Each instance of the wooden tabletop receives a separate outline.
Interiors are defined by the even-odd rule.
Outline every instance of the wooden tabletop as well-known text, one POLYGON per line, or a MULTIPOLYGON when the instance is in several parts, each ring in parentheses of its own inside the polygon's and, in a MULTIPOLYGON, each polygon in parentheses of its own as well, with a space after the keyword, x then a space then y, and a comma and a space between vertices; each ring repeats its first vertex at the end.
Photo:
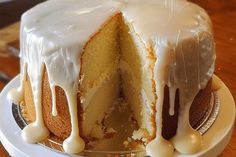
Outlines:
MULTIPOLYGON (((235 100, 236 100, 236 0, 191 0, 206 9, 212 19, 214 32, 215 34, 216 50, 217 56, 215 73, 223 80, 230 90, 235 100)), ((3 71, 11 78, 19 73, 19 60, 15 57, 8 56, 4 51, 8 51, 3 49, 2 50, 0 46, 0 71, 3 71)), ((231 140, 229 144, 220 157, 232 157, 236 156, 236 126, 235 128, 231 140)), ((0 156, 3 157, 9 157, 9 156, 0 144, 0 156)), ((15 32, 18 32, 18 24, 14 24, 15 32)), ((0 82, 0 91, 4 87, 4 83, 0 82)), ((18 38, 18 33, 15 33, 13 38, 18 38)), ((0 29, 0 44, 2 38, 0 29)), ((10 40, 9 44, 16 44, 10 40)), ((13 30, 9 32, 14 32, 13 30)))

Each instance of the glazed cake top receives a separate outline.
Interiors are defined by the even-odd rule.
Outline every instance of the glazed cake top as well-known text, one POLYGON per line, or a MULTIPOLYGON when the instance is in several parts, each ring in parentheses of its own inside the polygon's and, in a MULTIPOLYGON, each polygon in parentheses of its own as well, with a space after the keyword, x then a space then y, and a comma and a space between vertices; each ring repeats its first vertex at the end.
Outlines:
MULTIPOLYGON (((40 55, 41 61, 45 63, 50 77, 50 83, 64 85, 64 80, 58 80, 59 76, 66 76, 67 81, 71 83, 75 80, 68 81, 68 79, 73 79, 78 76, 79 70, 79 64, 77 59, 80 55, 83 49, 83 47, 90 37, 96 33, 104 22, 117 12, 122 12, 125 20, 133 26, 135 31, 140 37, 146 47, 165 45, 169 45, 167 47, 178 45, 177 40, 180 42, 185 39, 196 35, 200 32, 207 32, 211 34, 211 26, 209 18, 203 9, 194 4, 181 0, 150 0, 146 1, 138 0, 125 1, 99 0, 52 0, 41 4, 28 11, 22 16, 21 39, 21 55, 24 60, 29 63, 30 61, 25 56, 36 55, 40 55), (52 66, 66 59, 74 65, 74 66, 69 65, 65 62, 56 67, 52 66), (68 70, 61 71, 63 69, 68 69, 68 70)), ((208 64, 211 64, 215 61, 211 59, 208 64)), ((41 64, 35 64, 36 66, 41 64)), ((37 69, 35 66, 33 69, 37 69)), ((205 86, 206 82, 203 83, 205 86)))

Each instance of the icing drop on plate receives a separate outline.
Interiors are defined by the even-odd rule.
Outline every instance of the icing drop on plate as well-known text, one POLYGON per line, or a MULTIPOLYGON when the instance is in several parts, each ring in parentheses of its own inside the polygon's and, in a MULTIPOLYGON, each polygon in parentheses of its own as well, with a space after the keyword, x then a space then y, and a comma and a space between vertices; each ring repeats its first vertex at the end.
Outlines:
POLYGON ((222 82, 221 81, 217 76, 213 75, 212 80, 212 89, 215 91, 219 90, 222 86, 222 82))
POLYGON ((166 140, 161 136, 158 136, 158 138, 156 138, 149 143, 148 144, 146 147, 147 156, 148 155, 150 155, 152 157, 173 157, 174 152, 174 148, 171 142, 170 142, 166 140))

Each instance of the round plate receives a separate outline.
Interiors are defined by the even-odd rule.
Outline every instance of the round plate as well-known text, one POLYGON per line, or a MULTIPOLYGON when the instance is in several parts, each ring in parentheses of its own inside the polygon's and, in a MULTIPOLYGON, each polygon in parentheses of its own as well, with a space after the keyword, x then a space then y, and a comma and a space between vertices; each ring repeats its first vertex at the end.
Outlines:
MULTIPOLYGON (((25 157, 29 156, 38 157, 47 156, 54 157, 52 156, 61 157, 65 157, 68 155, 61 154, 50 150, 40 145, 36 144, 29 144, 24 142, 21 137, 21 130, 15 121, 12 114, 12 106, 10 101, 9 103, 6 97, 9 90, 15 87, 19 86, 19 76, 15 77, 4 89, 0 95, 0 140, 11 156, 16 157, 25 157)), ((221 105, 218 116, 215 120, 214 124, 210 128, 203 136, 204 139, 203 148, 199 153, 191 155, 183 155, 176 152, 175 153, 174 157, 210 157, 208 156, 214 157, 218 156, 224 149, 227 145, 231 137, 234 124, 235 116, 235 104, 232 96, 227 87, 226 87, 222 81, 222 87, 217 92, 221 102, 221 105)))

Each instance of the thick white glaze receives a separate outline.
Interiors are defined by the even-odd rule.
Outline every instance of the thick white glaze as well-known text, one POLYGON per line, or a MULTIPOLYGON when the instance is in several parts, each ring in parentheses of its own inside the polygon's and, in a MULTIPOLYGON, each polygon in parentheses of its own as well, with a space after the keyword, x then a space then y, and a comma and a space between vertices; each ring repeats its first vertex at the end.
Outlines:
POLYGON ((153 1, 149 3, 143 2, 136 3, 131 2, 122 10, 127 23, 131 23, 136 33, 139 35, 146 47, 153 46, 156 56, 156 61, 154 69, 154 73, 157 96, 158 97, 156 107, 157 112, 156 117, 157 127, 156 138, 147 145, 147 151, 149 156, 162 156, 169 157, 173 156, 173 152, 174 148, 181 153, 186 154, 191 154, 197 152, 201 147, 202 139, 198 132, 194 131, 189 124, 189 110, 194 98, 199 91, 201 89, 205 88, 214 71, 214 66, 215 56, 213 40, 211 29, 211 23, 209 18, 203 9, 189 2, 178 0, 173 1, 160 1, 153 1), (164 93, 164 87, 169 86, 170 96, 170 115, 175 113, 173 111, 174 108, 175 92, 177 88, 179 91, 180 107, 179 112, 177 133, 171 142, 171 143, 162 138, 162 116, 164 93), (163 148, 164 151, 159 151, 159 148, 163 148))
MULTIPOLYGON (((41 93, 42 86, 43 66, 45 65, 48 75, 49 82, 52 93, 52 102, 53 106, 52 113, 53 116, 57 116, 55 92, 55 86, 61 87, 65 92, 68 102, 69 110, 71 117, 72 132, 68 138, 63 143, 63 147, 67 153, 74 153, 81 152, 84 148, 84 141, 80 138, 79 133, 77 111, 77 98, 78 80, 80 69, 80 54, 85 44, 93 34, 95 34, 101 26, 111 15, 115 14, 120 3, 112 1, 83 1, 71 0, 67 1, 63 0, 52 0, 41 4, 28 11, 22 16, 21 31, 21 54, 22 68, 26 66, 27 70, 21 72, 21 76, 28 74, 32 86, 32 90, 36 111, 36 121, 25 128, 24 129, 22 134, 25 140, 32 143, 38 142, 46 138, 49 134, 44 124, 42 116, 41 93), (38 132, 40 135, 33 134, 29 131, 35 128, 39 130, 38 132)), ((23 98, 22 96, 17 98, 11 97, 18 101, 23 98)))
POLYGON ((68 102, 71 119, 72 131, 69 137, 64 141, 63 146, 66 152, 71 153, 81 152, 84 148, 84 143, 79 134, 77 111, 77 98, 78 80, 80 69, 80 56, 84 46, 89 39, 101 26, 106 20, 117 12, 122 12, 125 20, 131 26, 142 41, 145 47, 153 47, 157 59, 154 68, 154 76, 156 87, 156 93, 158 97, 156 108, 157 112, 156 117, 157 126, 156 138, 147 145, 147 151, 150 156, 172 157, 175 147, 180 153, 189 154, 196 152, 201 148, 201 136, 189 126, 189 110, 193 100, 199 90, 205 88, 206 84, 213 74, 215 57, 210 21, 204 10, 194 4, 181 0, 158 1, 154 0, 145 1, 139 0, 126 1, 98 0, 51 0, 37 6, 25 13, 22 18, 21 33, 21 77, 22 83, 20 89, 15 92, 10 93, 9 97, 18 102, 23 98, 23 81, 27 73, 30 79, 36 112, 36 121, 26 127, 23 131, 23 136, 26 141, 31 142, 39 142, 48 136, 48 132, 43 122, 41 100, 42 78, 45 66, 48 73, 49 82, 52 93, 52 115, 57 116, 55 92, 55 86, 60 86, 65 92, 68 102), (171 142, 166 140, 162 136, 162 112, 165 86, 168 86, 170 90, 170 115, 174 115, 175 90, 179 90, 180 106, 178 128, 177 133, 171 142), (29 132, 35 129, 39 130, 37 135, 29 132), (164 148, 160 152, 158 148, 164 148))

